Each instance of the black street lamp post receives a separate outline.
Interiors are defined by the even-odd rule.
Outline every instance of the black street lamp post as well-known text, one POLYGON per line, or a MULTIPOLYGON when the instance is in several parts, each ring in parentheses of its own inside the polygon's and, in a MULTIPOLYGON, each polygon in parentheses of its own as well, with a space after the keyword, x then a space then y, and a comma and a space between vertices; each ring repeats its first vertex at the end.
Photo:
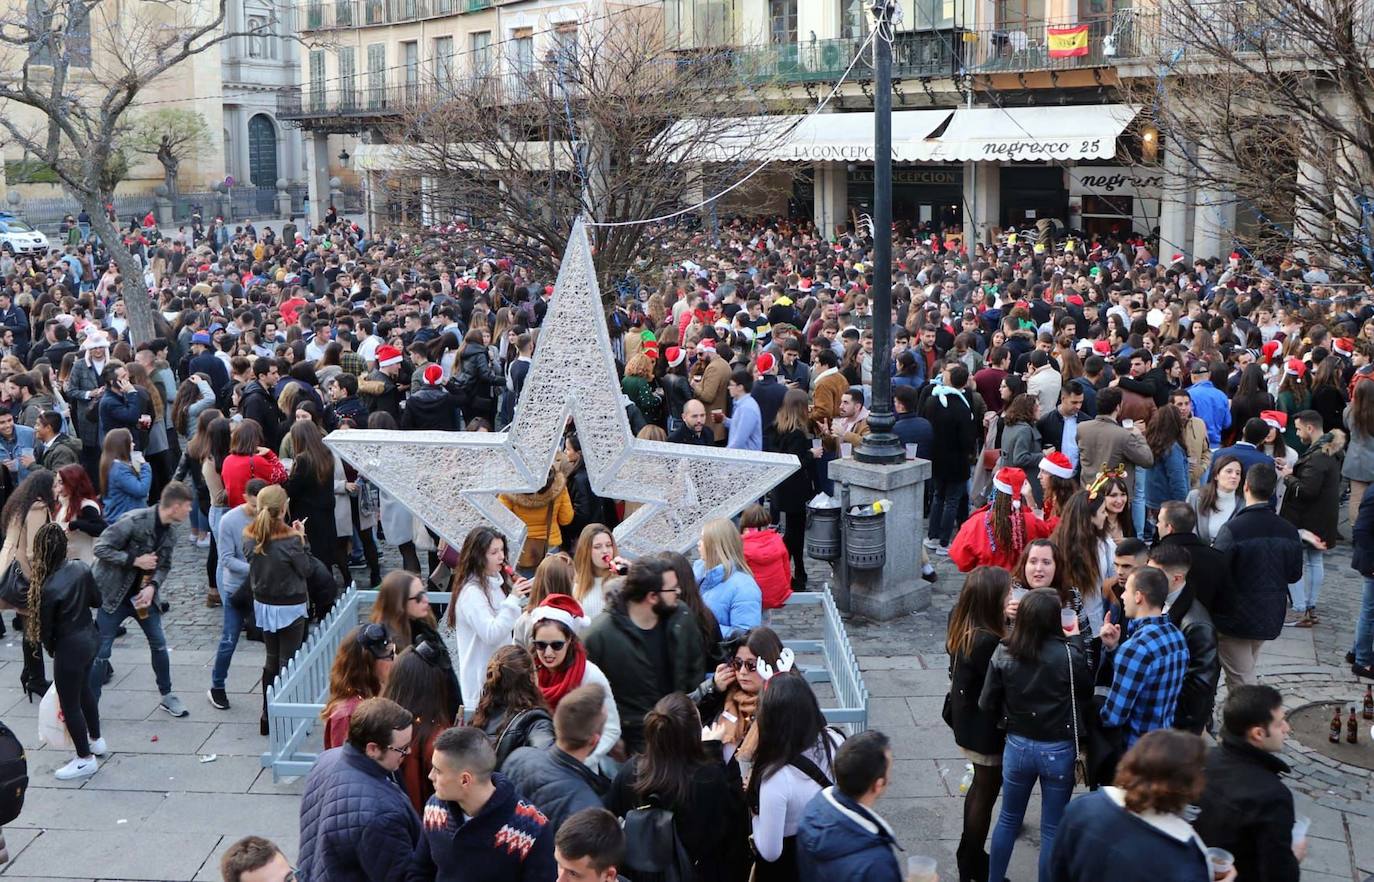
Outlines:
POLYGON ((871 431, 853 454, 860 462, 889 464, 904 461, 904 450, 893 430, 895 423, 891 394, 892 228, 892 148, 891 139, 892 105, 892 56, 893 20, 897 0, 876 0, 872 8, 876 19, 874 40, 875 100, 874 196, 871 234, 874 242, 872 300, 874 353, 872 372, 872 397, 868 421, 871 431))

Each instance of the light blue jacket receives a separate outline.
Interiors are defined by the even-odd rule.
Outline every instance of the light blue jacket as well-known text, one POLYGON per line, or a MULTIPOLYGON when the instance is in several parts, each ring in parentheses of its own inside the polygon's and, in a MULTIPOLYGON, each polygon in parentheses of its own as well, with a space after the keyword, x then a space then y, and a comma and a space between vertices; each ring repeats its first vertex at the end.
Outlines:
POLYGON ((107 522, 112 524, 123 515, 134 510, 147 507, 152 478, 151 467, 146 461, 142 463, 140 471, 135 475, 132 464, 120 460, 112 463, 107 481, 108 485, 103 500, 103 510, 107 522))
POLYGON ((220 520, 216 538, 218 553, 217 586, 223 601, 227 603, 248 580, 249 566, 244 549, 244 532, 251 519, 240 505, 229 510, 220 520))
POLYGON ((1186 499, 1189 491, 1188 477, 1189 473, 1187 457, 1180 445, 1176 442, 1163 458, 1156 459, 1155 464, 1147 470, 1146 493, 1146 504, 1148 508, 1155 509, 1161 508, 1164 502, 1175 500, 1182 501, 1186 499))
POLYGON ((756 581, 748 573, 737 570, 726 577, 724 565, 718 565, 707 571, 704 562, 697 560, 692 565, 704 601, 716 618, 723 637, 736 632, 742 632, 760 626, 762 617, 762 594, 756 581))
POLYGON ((35 429, 19 424, 17 419, 14 426, 14 438, 9 441, 0 436, 0 459, 7 460, 11 459, 15 461, 16 467, 16 483, 23 480, 29 474, 29 468, 24 466, 20 460, 21 453, 32 455, 35 444, 35 429))

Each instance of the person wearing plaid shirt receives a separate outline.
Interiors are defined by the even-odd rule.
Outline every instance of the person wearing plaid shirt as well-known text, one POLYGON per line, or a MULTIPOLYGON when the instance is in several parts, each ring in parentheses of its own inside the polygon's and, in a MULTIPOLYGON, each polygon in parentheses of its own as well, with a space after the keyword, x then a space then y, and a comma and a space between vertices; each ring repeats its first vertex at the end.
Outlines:
POLYGON ((1125 746, 1128 750, 1145 732, 1172 726, 1178 698, 1185 680, 1189 656, 1184 634, 1164 613, 1169 584, 1165 572, 1153 567, 1143 567, 1130 575, 1123 597, 1125 613, 1129 620, 1123 642, 1121 625, 1110 623, 1110 616, 1101 631, 1103 646, 1113 652, 1113 681, 1100 711, 1104 727, 1125 727, 1125 746))

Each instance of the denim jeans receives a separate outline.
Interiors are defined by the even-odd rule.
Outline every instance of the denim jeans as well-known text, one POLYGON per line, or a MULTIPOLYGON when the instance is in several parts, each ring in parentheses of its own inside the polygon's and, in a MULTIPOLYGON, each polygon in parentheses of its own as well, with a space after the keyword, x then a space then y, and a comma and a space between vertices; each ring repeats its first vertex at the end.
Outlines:
POLYGON ((1135 469, 1134 484, 1134 492, 1131 499, 1131 515, 1135 530, 1135 535, 1139 537, 1144 535, 1146 511, 1146 492, 1148 477, 1148 470, 1138 465, 1135 469))
POLYGON ((138 619, 130 599, 125 599, 113 614, 107 613, 102 609, 97 612, 97 626, 101 641, 91 671, 91 685, 98 702, 100 697, 117 629, 124 621, 132 617, 142 630, 149 645, 152 666, 159 692, 164 696, 172 692, 169 655, 161 620, 161 614, 155 599, 149 609, 147 618, 138 619))
POLYGON ((961 501, 967 497, 967 480, 932 479, 935 486, 933 503, 931 509, 929 521, 928 537, 939 541, 941 545, 948 546, 957 526, 957 520, 961 501))
POLYGON ((1374 578, 1365 577, 1359 616, 1356 626, 1353 648, 1356 664, 1367 667, 1374 666, 1374 578))
POLYGON ((1050 861, 1056 831, 1074 788, 1075 749, 1072 741, 1046 742, 1009 734, 1004 748, 1002 808, 991 837, 989 880, 1002 881, 1005 877, 1015 842, 1021 828, 1033 786, 1039 779, 1042 798, 1041 823, 1041 842, 1039 856, 1039 882, 1051 882, 1050 861))
POLYGON ((244 624, 244 614, 234 606, 221 589, 222 607, 222 632, 218 646, 212 671, 212 687, 218 689, 225 688, 228 670, 244 624))
POLYGON ((1298 581, 1289 585, 1290 595, 1295 612, 1304 612, 1315 607, 1324 577, 1324 567, 1323 550, 1303 545, 1304 558, 1302 575, 1298 581))

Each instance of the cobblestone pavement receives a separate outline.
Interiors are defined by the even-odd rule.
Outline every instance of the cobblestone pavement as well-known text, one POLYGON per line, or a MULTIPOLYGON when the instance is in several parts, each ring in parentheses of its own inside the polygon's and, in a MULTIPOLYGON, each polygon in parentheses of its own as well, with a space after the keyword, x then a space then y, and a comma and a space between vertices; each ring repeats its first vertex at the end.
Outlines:
MULTIPOLYGON (((219 855, 234 840, 251 832, 271 837, 295 856, 301 781, 274 782, 258 759, 264 744, 256 725, 260 702, 261 644, 241 642, 228 678, 232 710, 215 711, 204 698, 219 633, 220 611, 204 607, 204 553, 182 540, 167 593, 173 605, 165 620, 172 656, 174 686, 192 712, 188 719, 172 719, 157 708, 157 694, 141 633, 135 628, 115 645, 116 680, 104 690, 100 712, 112 753, 95 776, 80 782, 58 783, 51 774, 68 755, 46 747, 30 751, 31 787, 23 815, 4 831, 12 861, 0 869, 4 879, 89 880, 215 880, 219 855)), ((886 624, 851 619, 847 624, 871 694, 870 724, 893 735, 897 769, 878 810, 892 823, 907 853, 936 856, 946 882, 953 878, 953 855, 963 822, 959 783, 965 763, 939 715, 947 685, 943 624, 962 580, 946 559, 940 559, 932 608, 886 624)), ((1290 743, 1285 757, 1295 766, 1291 782, 1301 813, 1312 817, 1312 844, 1302 877, 1313 882, 1361 881, 1374 870, 1374 787, 1369 772, 1341 765, 1290 743)), ((1262 655, 1263 678, 1283 690, 1292 708, 1323 699, 1349 701, 1363 694, 1344 663, 1363 584, 1350 568, 1348 547, 1328 554, 1326 583, 1321 599, 1322 622, 1312 630, 1287 629, 1262 655)), ((0 716, 27 743, 35 743, 37 705, 25 702, 18 688, 19 646, 13 630, 0 643, 0 716)), ((1038 807, 1034 799, 1008 875, 1014 880, 1034 880, 1038 843, 1038 807)), ((807 629, 809 613, 787 610, 774 621, 785 635, 807 629)), ((813 565, 814 586, 822 584, 824 573, 813 565)))

